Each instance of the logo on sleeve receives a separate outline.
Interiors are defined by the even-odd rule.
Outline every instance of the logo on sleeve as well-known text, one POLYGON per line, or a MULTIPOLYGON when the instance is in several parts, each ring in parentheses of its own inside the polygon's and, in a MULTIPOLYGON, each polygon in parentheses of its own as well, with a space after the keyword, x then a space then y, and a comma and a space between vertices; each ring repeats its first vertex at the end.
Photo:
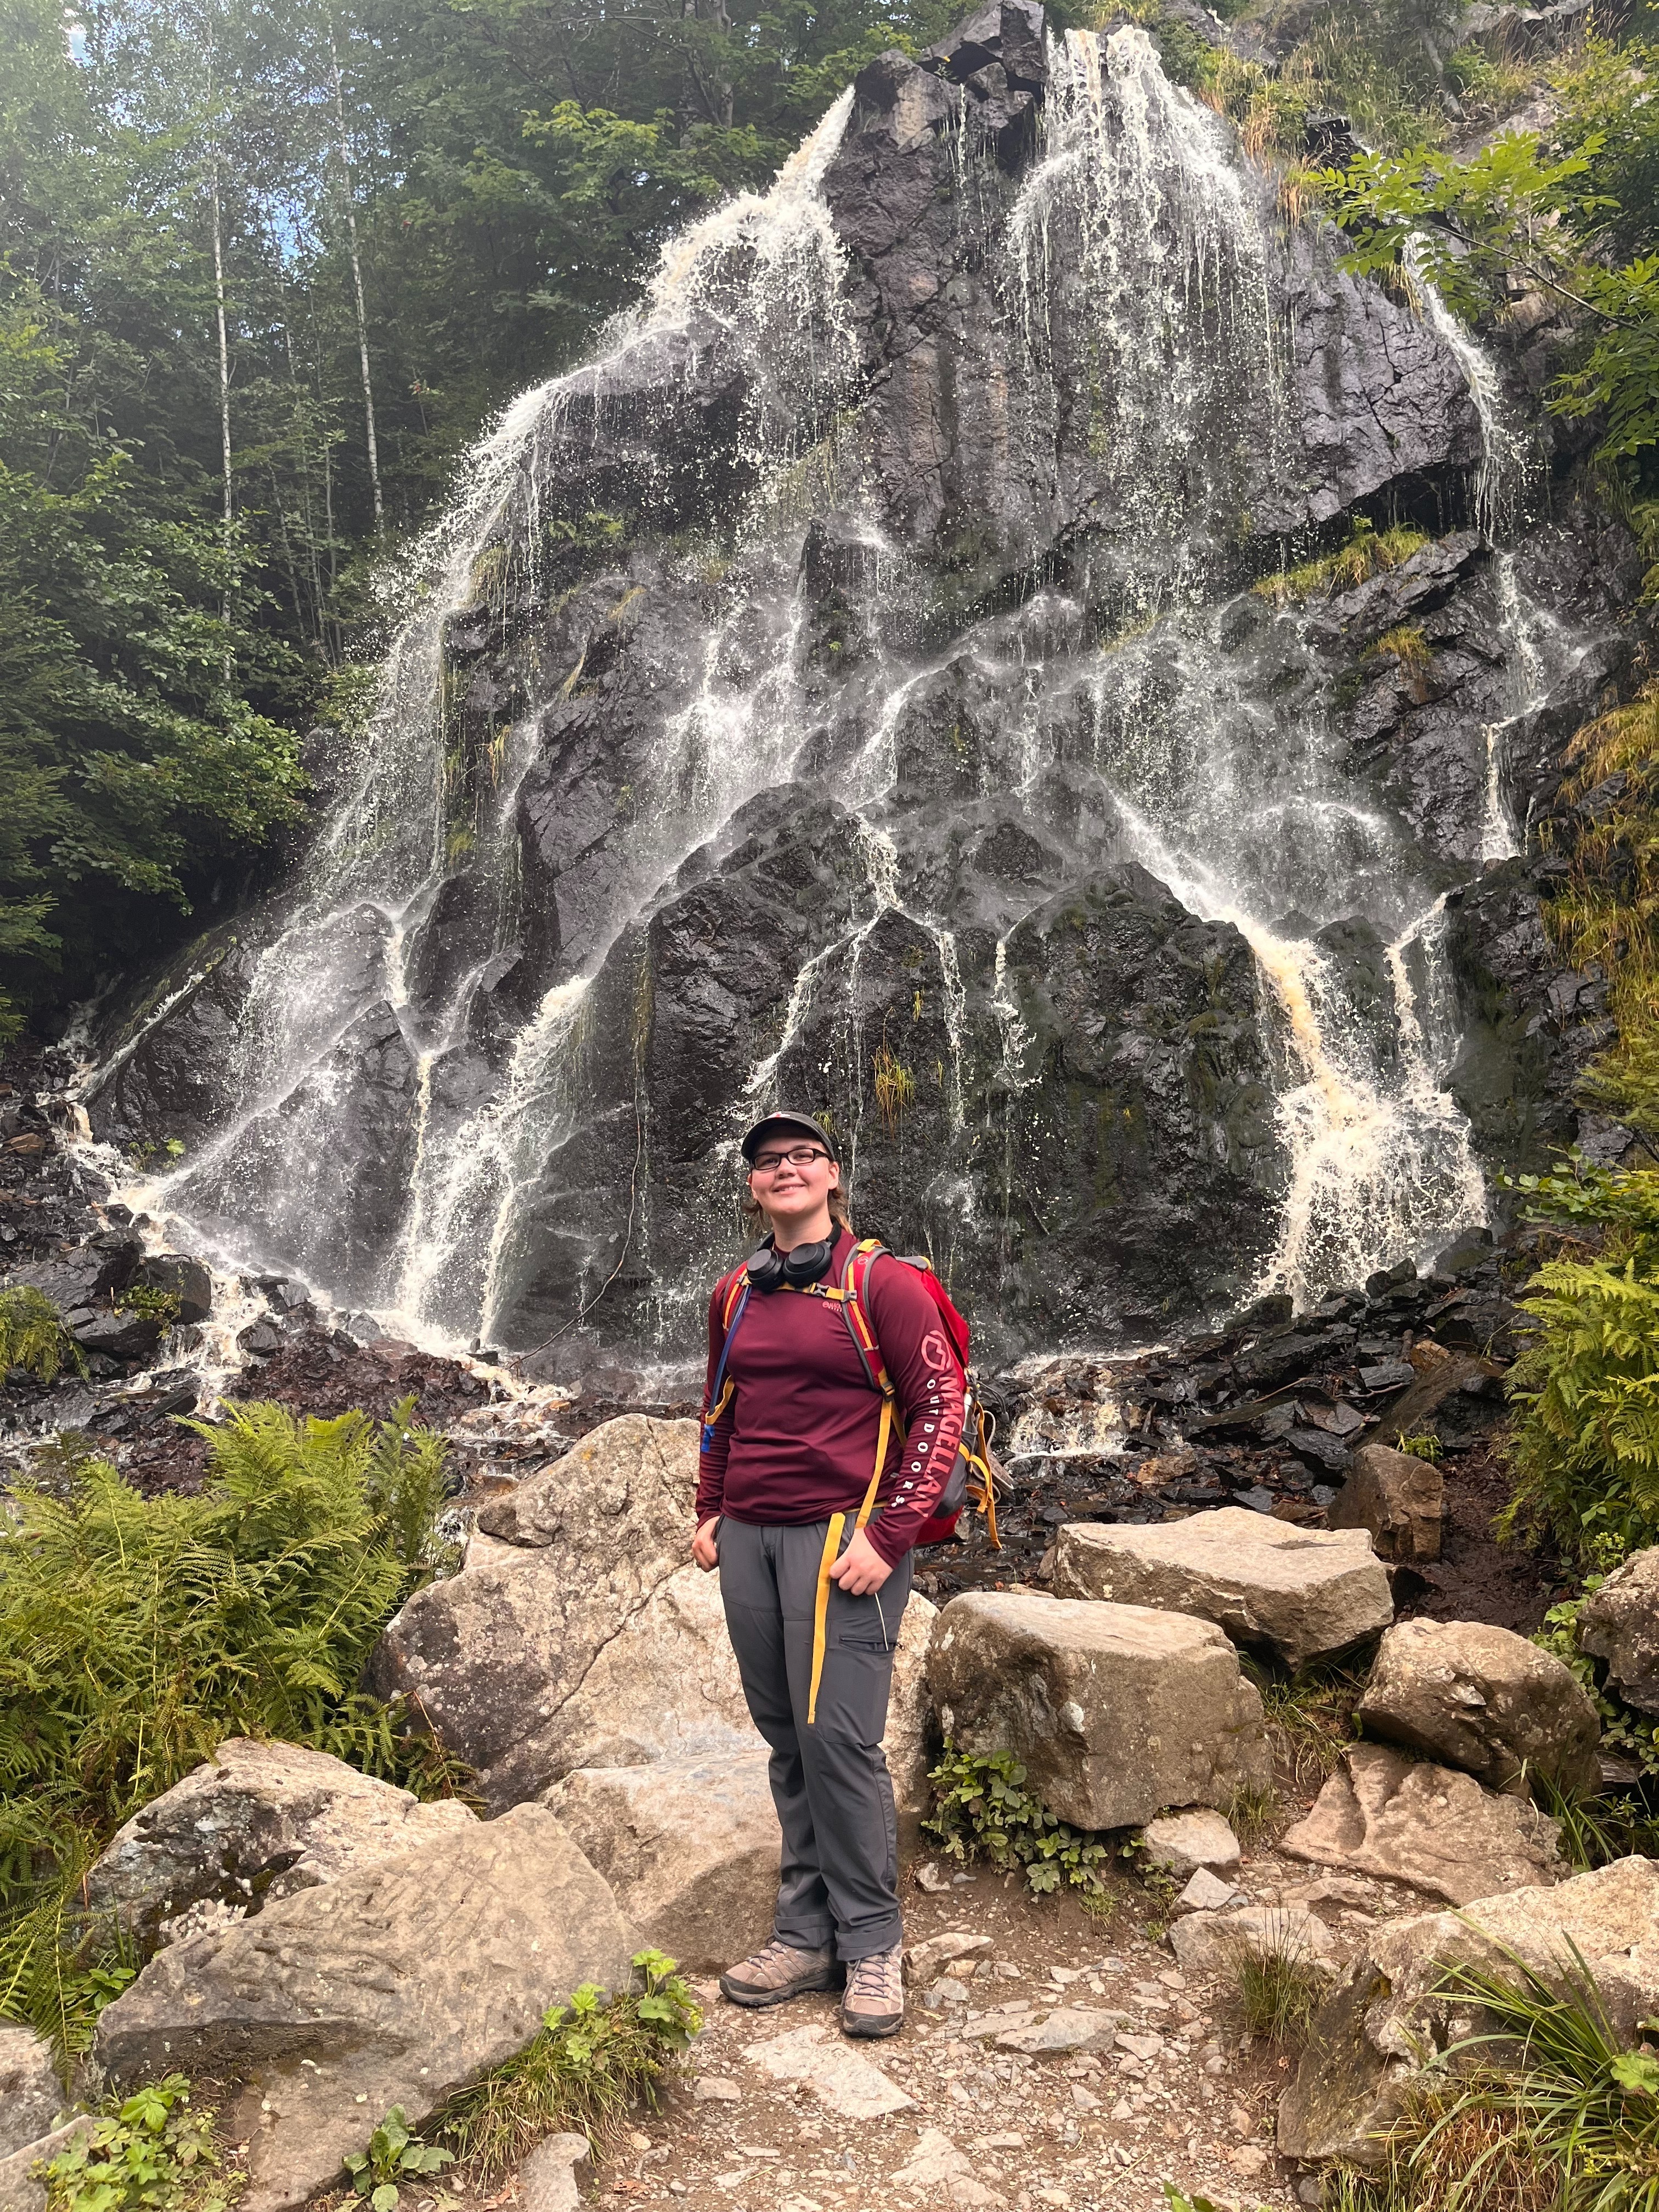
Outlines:
POLYGON ((945 1370, 952 1364, 950 1352, 945 1338, 941 1331, 935 1329, 929 1332, 923 1339, 921 1347, 921 1358, 928 1367, 937 1370, 945 1370))

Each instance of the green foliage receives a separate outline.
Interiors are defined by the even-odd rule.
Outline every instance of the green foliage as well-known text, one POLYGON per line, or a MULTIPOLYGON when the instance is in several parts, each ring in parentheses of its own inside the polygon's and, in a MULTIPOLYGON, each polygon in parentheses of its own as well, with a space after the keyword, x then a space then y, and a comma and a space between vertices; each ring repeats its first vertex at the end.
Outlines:
POLYGON ((453 2151, 421 2142, 411 2135, 404 2107, 393 2105, 371 2136, 366 2152, 346 2154, 343 2163, 353 2181, 356 2195, 368 2197, 373 2212, 395 2212, 400 2199, 399 2184, 410 2177, 435 2173, 454 2161, 453 2151))
POLYGON ((1601 1256, 1550 1260, 1533 1278, 1522 1307, 1534 1325, 1508 1382, 1516 1414, 1507 1446, 1515 1487, 1504 1528, 1551 1534, 1566 1557, 1585 1570, 1606 1569, 1659 1537, 1659 1281, 1654 1272, 1659 1213, 1659 1171, 1613 1176, 1579 1161, 1575 1174, 1517 1179, 1537 1215, 1602 1227, 1610 1236, 1601 1256))
POLYGON ((88 1371, 84 1353, 64 1328, 57 1309, 45 1294, 28 1285, 0 1291, 0 1376, 12 1367, 21 1367, 43 1383, 52 1383, 66 1364, 83 1375, 88 1371))
POLYGON ((1632 2049, 1613 2027, 1598 1986, 1577 1950, 1570 1945, 1553 1985, 1511 1952, 1496 1971, 1459 1966, 1443 1973, 1442 1993, 1478 2008, 1479 2031, 1449 2048, 1410 2094, 1406 2113, 1385 2141, 1380 2171, 1340 2172, 1326 2200, 1338 2212, 1659 2212, 1659 2060, 1646 2042, 1632 2049))
POLYGON ((1364 154, 1346 171, 1325 170, 1316 180, 1331 213, 1351 240, 1345 264, 1353 271, 1406 283, 1427 278, 1466 319, 1504 313, 1512 274, 1545 291, 1579 335, 1549 399, 1558 413, 1598 420, 1597 460, 1634 497, 1659 489, 1659 241, 1654 229, 1659 183, 1658 48, 1633 37, 1618 49, 1601 39, 1554 70, 1559 114, 1547 139, 1534 131, 1508 131, 1466 159, 1454 160, 1430 149, 1364 154))
POLYGON ((1292 1773, 1298 1787, 1323 1783, 1334 1769, 1343 1750, 1358 1735, 1355 1712, 1364 1686, 1364 1674, 1331 1664, 1312 1665, 1291 1676, 1272 1670, 1246 1655, 1242 1665, 1261 1695, 1266 1724, 1279 1733, 1286 1746, 1292 1773))
POLYGON ((118 1309, 158 1321, 165 1327, 177 1319, 181 1303, 177 1293, 160 1287, 136 1282, 117 1295, 114 1302, 118 1309))
POLYGON ((176 2072, 103 2110, 88 2137, 70 2141, 46 2166, 47 2212, 225 2212, 242 2185, 244 2176, 223 2171, 213 2133, 214 2112, 192 2110, 189 2082, 176 2072))
POLYGON ((1280 1807, 1278 1793, 1273 1784, 1243 1782, 1235 1788, 1227 1808, 1227 1819, 1243 1841, 1251 1841, 1265 1832, 1279 1816, 1280 1807))
POLYGON ((982 1859, 1005 1872, 1023 1867, 1030 1890, 1039 1894, 1056 1891, 1063 1883, 1087 1891, 1100 1887, 1099 1865, 1110 1856, 1107 1844, 1058 1820, 1033 1793, 1025 1790, 1026 1770, 1007 1753, 981 1756, 958 1751, 947 1739, 942 1761, 929 1772, 936 1808, 921 1826, 939 1841, 945 1854, 963 1864, 982 1859))
POLYGON ((69 2051, 85 2044, 105 1978, 125 1965, 75 1903, 77 1882, 90 1858, 121 1821, 237 1734, 311 1743, 370 1771, 425 1788, 456 1786, 427 1739, 404 1735, 398 1714, 356 1687, 384 1621, 440 1562, 432 1520, 441 1491, 442 1442, 412 1425, 410 1400, 376 1430, 362 1414, 301 1422, 274 1405, 230 1407, 221 1428, 196 1425, 212 1446, 208 1480, 200 1496, 141 1497, 106 1463, 82 1464, 56 1495, 20 1484, 12 1524, 0 1538, 0 2013, 28 2018, 69 2051))
POLYGON ((615 2132, 641 2096, 653 2103, 661 2075, 701 2028, 702 2016, 673 1960, 655 1950, 644 1950, 632 1960, 641 1987, 606 1998, 594 1984, 582 1985, 565 2005, 550 2007, 540 2032, 526 2049, 451 2100, 434 2124, 463 2159, 487 2176, 505 2171, 544 2134, 567 2129, 601 2139, 615 2132))
MULTIPOLYGON (((1379 573, 1394 568, 1431 542, 1425 532, 1407 526, 1395 526, 1379 532, 1368 517, 1356 517, 1348 538, 1333 552, 1257 581, 1254 592, 1281 606, 1303 604, 1311 598, 1354 587, 1379 573)), ((1385 641, 1375 650, 1395 650, 1385 641)))

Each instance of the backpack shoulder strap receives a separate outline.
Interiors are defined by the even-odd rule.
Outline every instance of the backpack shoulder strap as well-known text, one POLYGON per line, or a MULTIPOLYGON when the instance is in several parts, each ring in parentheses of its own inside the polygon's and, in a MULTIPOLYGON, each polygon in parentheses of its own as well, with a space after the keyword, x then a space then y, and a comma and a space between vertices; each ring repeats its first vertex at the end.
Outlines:
POLYGON ((860 1240, 849 1255, 842 1275, 842 1300, 843 1314, 870 1385, 889 1400, 895 1395, 893 1385, 886 1370, 875 1330, 868 1312, 867 1287, 870 1271, 875 1259, 888 1250, 878 1239, 860 1240))
POLYGON ((716 1286, 715 1295, 722 1300, 723 1341, 703 1419, 700 1443, 700 1454, 712 1449, 714 1431, 735 1394, 735 1385, 725 1374, 732 1343, 746 1308, 752 1287, 745 1268, 738 1268, 716 1286))

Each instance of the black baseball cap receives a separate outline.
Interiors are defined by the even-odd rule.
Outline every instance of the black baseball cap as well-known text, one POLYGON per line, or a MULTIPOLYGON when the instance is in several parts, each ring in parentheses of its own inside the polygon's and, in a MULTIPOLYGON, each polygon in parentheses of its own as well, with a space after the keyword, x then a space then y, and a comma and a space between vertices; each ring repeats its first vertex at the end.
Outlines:
POLYGON ((834 1139, 823 1126, 811 1115, 779 1109, 751 1126, 740 1145, 741 1156, 751 1164, 759 1146, 767 1137, 790 1130, 797 1130, 809 1134, 823 1145, 831 1159, 839 1161, 839 1155, 834 1139))

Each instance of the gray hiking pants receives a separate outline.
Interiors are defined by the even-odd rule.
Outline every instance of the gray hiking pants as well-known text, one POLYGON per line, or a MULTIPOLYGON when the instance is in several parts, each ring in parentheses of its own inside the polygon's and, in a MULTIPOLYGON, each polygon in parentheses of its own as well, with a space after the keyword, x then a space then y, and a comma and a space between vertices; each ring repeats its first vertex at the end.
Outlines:
MULTIPOLYGON (((895 1644, 910 1586, 911 1560, 907 1553, 878 1593, 851 1598, 831 1583, 825 1618, 825 1650, 813 1724, 807 1720, 813 1651, 815 1600, 828 1523, 757 1527, 723 1518, 718 1529, 720 1589, 750 1714, 772 1751, 769 1777, 782 1833, 781 1878, 774 1930, 781 1942, 808 1951, 829 1947, 848 1963, 888 1950, 903 1940, 896 1885, 896 1821, 892 1790, 883 1750, 895 1644)), ((851 1540, 854 1516, 849 1514, 840 1549, 851 1540)))

